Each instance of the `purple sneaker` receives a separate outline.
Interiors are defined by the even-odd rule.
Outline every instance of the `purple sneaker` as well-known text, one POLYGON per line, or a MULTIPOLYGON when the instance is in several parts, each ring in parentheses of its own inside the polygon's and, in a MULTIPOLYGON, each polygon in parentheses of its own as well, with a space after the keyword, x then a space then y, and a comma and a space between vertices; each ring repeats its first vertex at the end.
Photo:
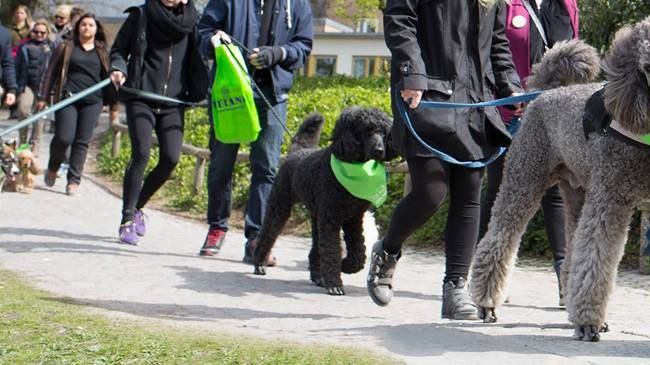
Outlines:
POLYGON ((120 225, 119 232, 119 239, 121 243, 129 245, 138 245, 139 241, 138 235, 136 233, 136 226, 133 221, 129 221, 124 224, 120 225))
POLYGON ((134 217, 135 231, 138 236, 142 237, 145 235, 146 231, 146 216, 142 210, 137 210, 134 215, 134 217))

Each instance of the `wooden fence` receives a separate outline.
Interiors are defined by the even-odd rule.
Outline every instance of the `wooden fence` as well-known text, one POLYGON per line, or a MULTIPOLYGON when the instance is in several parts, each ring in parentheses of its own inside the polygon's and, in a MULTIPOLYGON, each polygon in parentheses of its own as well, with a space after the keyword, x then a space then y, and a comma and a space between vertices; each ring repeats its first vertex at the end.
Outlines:
MULTIPOLYGON (((210 152, 208 149, 200 148, 184 143, 181 150, 183 154, 194 156, 196 160, 195 164, 192 190, 193 194, 197 194, 203 186, 203 182, 206 164, 210 157, 210 152)), ((640 232, 632 232, 632 234, 640 234, 640 250, 639 269, 642 274, 650 274, 650 256, 644 256, 645 249, 650 243, 646 234, 650 228, 650 201, 645 201, 639 208, 642 212, 640 232)), ((128 127, 120 122, 120 118, 113 118, 110 123, 111 129, 113 130, 111 154, 113 158, 119 157, 121 142, 121 137, 123 133, 128 133, 128 127)), ((392 173, 406 173, 404 191, 405 196, 410 189, 410 181, 407 167, 405 162, 394 166, 388 166, 388 171, 392 173)), ((240 152, 237 157, 238 162, 249 160, 249 154, 244 152, 240 152)), ((157 138, 153 135, 154 143, 158 143, 157 138)))

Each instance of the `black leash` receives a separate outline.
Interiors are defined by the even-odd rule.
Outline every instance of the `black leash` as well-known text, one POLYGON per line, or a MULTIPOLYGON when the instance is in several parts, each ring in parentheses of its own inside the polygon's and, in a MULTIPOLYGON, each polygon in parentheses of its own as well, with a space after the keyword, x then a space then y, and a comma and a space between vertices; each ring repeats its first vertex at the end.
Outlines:
MULTIPOLYGON (((262 99, 266 105, 271 111, 273 115, 278 122, 283 128, 290 138, 291 140, 294 137, 287 127, 285 123, 281 119, 269 101, 266 97, 257 83, 253 79, 250 75, 247 68, 239 62, 238 58, 236 57, 228 47, 226 48, 232 57, 236 61, 238 65, 249 77, 251 83, 262 99)), ((232 37, 229 37, 232 42, 238 47, 245 51, 247 55, 253 53, 252 51, 243 45, 243 44, 232 37)), ((223 42, 227 44, 228 42, 222 39, 222 43, 223 42)))

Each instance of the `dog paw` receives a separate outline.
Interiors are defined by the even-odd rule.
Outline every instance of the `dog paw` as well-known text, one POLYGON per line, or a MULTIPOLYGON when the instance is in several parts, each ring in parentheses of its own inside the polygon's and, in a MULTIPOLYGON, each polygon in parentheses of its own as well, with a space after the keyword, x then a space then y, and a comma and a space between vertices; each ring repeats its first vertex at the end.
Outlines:
POLYGON ((325 287, 325 285, 324 281, 322 277, 316 277, 312 276, 310 280, 317 286, 320 287, 325 287))
POLYGON ((483 320, 484 323, 495 323, 497 322, 497 318, 496 313, 494 308, 479 307, 478 312, 479 318, 483 320))
POLYGON ((342 287, 328 287, 327 289, 327 293, 330 295, 338 296, 345 295, 345 293, 342 287))
POLYGON ((573 337, 574 339, 589 342, 598 342, 600 339, 600 332, 607 326, 603 326, 585 325, 581 326, 577 325, 579 326, 575 326, 575 329, 573 337))
POLYGON ((601 326, 600 331, 600 333, 605 333, 610 331, 610 330, 609 326, 607 322, 606 322, 601 326))
POLYGON ((261 265, 255 265, 254 274, 257 275, 266 275, 266 273, 265 268, 261 265))

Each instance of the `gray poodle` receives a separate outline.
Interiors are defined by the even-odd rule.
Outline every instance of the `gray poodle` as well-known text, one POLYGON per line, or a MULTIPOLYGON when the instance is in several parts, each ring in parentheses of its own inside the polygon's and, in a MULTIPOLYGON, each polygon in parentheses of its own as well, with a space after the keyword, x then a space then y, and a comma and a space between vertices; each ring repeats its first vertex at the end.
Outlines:
POLYGON ((326 288, 329 295, 344 295, 341 273, 355 273, 363 269, 366 258, 362 227, 364 212, 370 208, 371 203, 351 195, 337 180, 330 166, 330 159, 332 155, 344 162, 366 162, 370 160, 387 161, 397 156, 388 138, 393 121, 388 115, 378 109, 357 107, 352 107, 343 111, 336 123, 330 145, 322 149, 315 149, 319 141, 323 118, 320 114, 312 114, 302 124, 292 142, 290 154, 280 167, 270 195, 261 231, 255 242, 255 274, 266 275, 262 264, 270 252, 290 215, 292 206, 299 202, 305 205, 311 216, 312 246, 309 256, 310 279, 317 285, 326 288), (342 229, 347 253, 343 259, 340 238, 342 229))
POLYGON ((644 135, 650 133, 650 17, 635 25, 619 30, 608 53, 600 66, 596 50, 578 41, 565 42, 554 47, 534 69, 529 84, 530 88, 549 89, 527 106, 523 125, 513 142, 506 159, 502 184, 493 208, 488 231, 478 245, 473 263, 471 289, 473 299, 480 308, 486 322, 496 321, 495 308, 503 303, 506 295, 506 282, 515 260, 516 253, 527 224, 538 208, 542 195, 547 188, 558 183, 564 200, 566 213, 567 255, 562 268, 562 279, 567 292, 569 320, 575 325, 575 338, 586 341, 599 341, 599 332, 606 330, 607 303, 614 287, 618 263, 622 257, 633 210, 642 199, 650 197, 650 146, 630 141, 624 134, 644 135), (597 133, 590 133, 583 126, 586 105, 591 96, 602 89, 602 113, 596 113, 597 119, 609 113, 616 122, 597 128, 597 133), (601 65, 608 83, 579 84, 598 76, 601 65), (620 128, 612 130, 617 121, 620 128))

